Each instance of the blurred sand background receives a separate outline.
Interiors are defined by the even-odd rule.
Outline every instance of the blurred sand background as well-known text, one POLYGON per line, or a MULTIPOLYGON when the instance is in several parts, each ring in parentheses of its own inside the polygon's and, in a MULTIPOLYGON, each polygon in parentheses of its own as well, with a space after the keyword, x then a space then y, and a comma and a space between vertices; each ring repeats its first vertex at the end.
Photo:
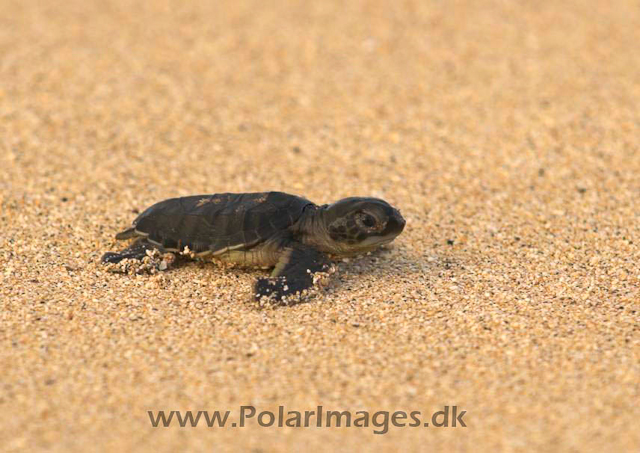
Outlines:
POLYGON ((0 451, 184 451, 188 450, 321 451, 362 449, 396 451, 630 451, 639 450, 640 150, 640 4, 635 1, 328 1, 220 2, 71 0, 63 2, 0 0, 0 451), (323 296, 289 309, 259 310, 248 300, 252 281, 262 272, 226 271, 196 262, 160 275, 126 276, 106 272, 97 261, 103 252, 117 247, 112 235, 129 224, 138 211, 161 199, 188 194, 282 190, 322 203, 353 195, 381 196, 401 209, 408 222, 405 232, 386 250, 343 264, 323 296), (260 409, 313 410, 317 405, 336 410, 436 411, 449 404, 467 410, 467 428, 392 428, 383 436, 366 429, 206 428, 151 428, 146 410, 234 410, 250 403, 260 409))

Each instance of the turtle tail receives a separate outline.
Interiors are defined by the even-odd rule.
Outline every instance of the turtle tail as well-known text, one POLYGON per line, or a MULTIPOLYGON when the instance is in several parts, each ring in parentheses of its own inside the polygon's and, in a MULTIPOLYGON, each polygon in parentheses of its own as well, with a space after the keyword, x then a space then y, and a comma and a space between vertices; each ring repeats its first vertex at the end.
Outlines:
POLYGON ((116 234, 115 237, 118 240, 122 240, 129 239, 133 238, 137 236, 134 226, 116 234))

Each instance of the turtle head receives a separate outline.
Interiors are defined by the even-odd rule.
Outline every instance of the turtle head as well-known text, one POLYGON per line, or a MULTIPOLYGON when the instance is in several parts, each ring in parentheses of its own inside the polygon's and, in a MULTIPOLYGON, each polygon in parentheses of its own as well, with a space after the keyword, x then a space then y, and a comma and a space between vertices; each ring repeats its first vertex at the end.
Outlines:
POLYGON ((324 208, 324 221, 329 238, 330 252, 342 254, 351 254, 360 253, 372 250, 391 241, 402 232, 406 222, 399 211, 383 200, 375 198, 349 197, 341 200, 324 208))

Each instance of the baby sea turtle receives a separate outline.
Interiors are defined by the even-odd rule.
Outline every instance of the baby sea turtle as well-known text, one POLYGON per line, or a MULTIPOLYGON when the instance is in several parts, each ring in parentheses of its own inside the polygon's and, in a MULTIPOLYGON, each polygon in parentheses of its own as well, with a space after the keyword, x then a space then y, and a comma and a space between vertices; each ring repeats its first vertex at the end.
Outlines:
POLYGON ((274 268, 270 277, 257 279, 253 293, 258 300, 265 296, 278 300, 300 293, 313 285, 313 274, 328 269, 331 256, 344 257, 370 251, 391 241, 402 232, 405 222, 399 211, 381 199, 357 197, 346 198, 332 204, 319 206, 304 198, 280 192, 200 195, 169 199, 155 204, 144 211, 134 220, 132 226, 116 235, 116 240, 136 239, 129 247, 119 252, 107 252, 102 258, 103 263, 117 263, 124 259, 143 259, 149 250, 157 250, 162 253, 182 252, 187 248, 197 258, 209 257, 246 266, 274 268))

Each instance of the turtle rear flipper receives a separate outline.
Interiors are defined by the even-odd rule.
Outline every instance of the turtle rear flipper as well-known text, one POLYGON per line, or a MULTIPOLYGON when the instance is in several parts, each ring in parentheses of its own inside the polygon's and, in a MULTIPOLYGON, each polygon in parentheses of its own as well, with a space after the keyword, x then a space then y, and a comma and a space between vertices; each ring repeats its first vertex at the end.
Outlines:
POLYGON ((142 260, 147 254, 147 250, 158 250, 163 253, 163 248, 144 239, 140 239, 119 252, 108 252, 103 255, 101 259, 102 263, 118 263, 125 259, 133 259, 142 260))
POLYGON ((288 248, 284 251, 270 277, 268 278, 259 278, 256 283, 254 289, 255 298, 259 301, 263 296, 272 297, 279 301, 288 296, 294 296, 312 287, 314 283, 313 274, 317 272, 327 270, 330 262, 326 255, 310 247, 296 246, 288 248))

